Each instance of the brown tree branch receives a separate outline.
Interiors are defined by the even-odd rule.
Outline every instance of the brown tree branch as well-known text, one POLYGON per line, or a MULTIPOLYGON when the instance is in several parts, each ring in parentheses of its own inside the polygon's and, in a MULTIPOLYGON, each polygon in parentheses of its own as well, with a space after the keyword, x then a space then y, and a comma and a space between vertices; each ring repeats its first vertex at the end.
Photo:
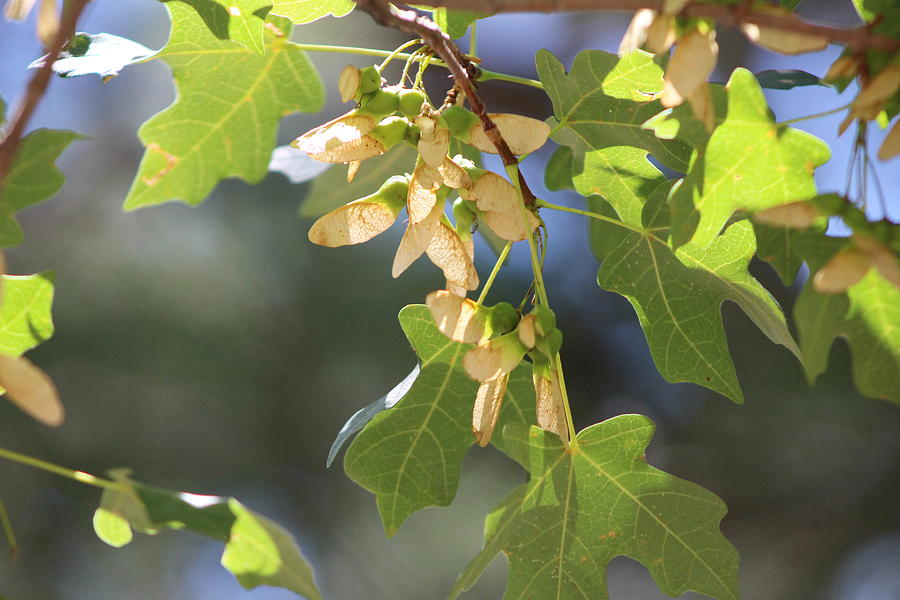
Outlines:
MULTIPOLYGON (((375 21, 384 26, 393 28, 418 37, 439 57, 444 61, 461 92, 465 94, 474 113, 479 117, 485 133, 494 144, 505 166, 516 165, 518 161, 487 112, 484 104, 477 93, 474 82, 478 74, 478 69, 448 36, 429 18, 410 10, 401 10, 391 4, 386 0, 355 0, 360 9, 370 14, 375 21)), ((518 178, 526 206, 532 209, 535 205, 535 198, 520 171, 518 178)))
MULTIPOLYGON (((816 24, 804 21, 791 14, 775 12, 769 7, 754 7, 746 4, 726 5, 691 3, 684 8, 681 14, 690 17, 709 17, 724 25, 753 24, 769 28, 824 37, 834 43, 845 45, 855 50, 876 49, 891 53, 900 51, 900 40, 891 37, 873 34, 868 27, 845 28, 816 24)), ((428 6, 488 13, 519 12, 551 12, 621 10, 633 11, 646 8, 660 10, 665 0, 423 0, 415 4, 428 6)))
POLYGON ((28 83, 25 97, 18 108, 15 118, 11 122, 10 126, 0 145, 0 187, 12 166, 24 132, 27 125, 37 106, 45 93, 52 75, 52 66, 75 32, 77 22, 89 0, 72 0, 65 3, 64 13, 58 30, 42 66, 37 70, 28 83))

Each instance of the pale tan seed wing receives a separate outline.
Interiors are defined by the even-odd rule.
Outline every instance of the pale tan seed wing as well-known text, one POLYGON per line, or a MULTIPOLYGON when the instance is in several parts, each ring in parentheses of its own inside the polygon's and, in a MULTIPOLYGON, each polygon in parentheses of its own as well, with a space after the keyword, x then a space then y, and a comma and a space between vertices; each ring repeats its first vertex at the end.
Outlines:
MULTIPOLYGON (((369 115, 359 115, 345 114, 315 128, 295 139, 291 145, 309 154, 320 154, 333 151, 343 145, 360 139, 374 129, 377 124, 375 118, 369 115)), ((357 158, 349 158, 337 162, 348 162, 357 158)))
POLYGON ((415 170, 410 180, 407 195, 407 210, 410 223, 415 224, 420 222, 432 214, 434 208, 438 201, 436 192, 439 186, 440 175, 437 171, 425 165, 420 164, 415 170))
POLYGON ((883 246, 870 254, 871 265, 878 270, 879 274, 894 285, 895 287, 900 288, 900 261, 896 255, 887 248, 883 246))
POLYGON ((425 136, 421 137, 417 145, 417 149, 422 158, 427 165, 434 168, 439 168, 447 157, 450 143, 450 131, 445 127, 437 127, 430 139, 426 141, 425 136))
POLYGON ((348 163, 347 179, 347 184, 352 183, 363 161, 352 161, 348 163))
POLYGON ((37 35, 44 47, 49 49, 52 46, 59 28, 59 17, 57 11, 57 0, 41 0, 36 28, 37 35))
POLYGON ((716 64, 718 47, 715 41, 715 32, 702 33, 698 30, 693 30, 678 41, 675 51, 665 73, 664 88, 661 98, 662 104, 667 107, 673 107, 679 105, 706 81, 716 64))
POLYGON ((536 395, 536 409, 538 425, 545 430, 555 433, 565 442, 569 442, 569 438, 561 392, 555 371, 553 377, 549 379, 537 374, 533 377, 536 395))
POLYGON ((36 0, 7 0, 4 11, 6 19, 13 21, 21 21, 27 18, 36 0))
POLYGON ((619 56, 623 56, 642 47, 647 38, 647 31, 654 21, 657 13, 651 9, 641 9, 636 11, 620 43, 618 51, 619 56))
POLYGON ((871 265, 869 255, 861 249, 851 246, 840 251, 831 258, 816 274, 813 280, 813 288, 820 293, 838 293, 846 291, 849 287, 862 279, 868 271, 871 265))
POLYGON ((16 358, 0 354, 0 385, 5 389, 10 401, 22 410, 43 424, 56 427, 63 423, 65 416, 65 412, 59 398, 58 393, 51 379, 39 368, 23 357, 16 358))
POLYGON ((472 427, 477 443, 483 447, 489 443, 497 423, 503 400, 506 391, 509 375, 507 374, 481 384, 477 392, 472 414, 472 427))
POLYGON ((692 112, 697 119, 702 123, 708 132, 712 132, 715 126, 715 111, 709 84, 703 82, 688 98, 692 112))
MULTIPOLYGON (((526 239, 528 234, 523 227, 522 220, 522 211, 518 207, 503 211, 486 211, 483 216, 484 223, 500 238, 510 241, 520 241, 526 239)), ((530 211, 526 210, 526 218, 532 232, 540 225, 540 222, 534 214, 530 211)))
POLYGON ((490 342, 479 345, 467 352, 463 360, 465 369, 470 376, 477 381, 484 382, 497 378, 503 374, 503 353, 501 349, 490 342))
MULTIPOLYGON (((770 28, 749 23, 744 23, 740 27, 746 37, 756 44, 770 50, 784 54, 793 55, 818 51, 827 47, 829 40, 825 37, 770 28)), ((794 20, 799 22, 799 18, 794 20)))
POLYGON ((348 65, 340 72, 338 83, 338 88, 342 102, 347 102, 354 98, 358 90, 361 76, 361 72, 359 68, 354 65, 348 65))
POLYGON ((321 162, 336 163, 343 163, 366 160, 382 154, 387 150, 381 141, 367 135, 361 138, 350 141, 334 148, 320 153, 308 153, 310 157, 321 162))
POLYGON ((532 314, 526 314, 520 321, 516 329, 519 339, 528 350, 534 348, 536 340, 535 327, 536 317, 532 314))
POLYGON ((519 197, 517 190, 509 181, 494 172, 487 172, 477 180, 472 188, 471 198, 475 200, 479 209, 485 211, 504 211, 518 207, 519 197))
POLYGON ((676 36, 675 28, 673 27, 674 19, 668 15, 659 15, 654 20, 647 30, 644 46, 647 50, 655 54, 661 54, 667 52, 675 42, 676 36))
POLYGON ((450 158, 445 156, 442 161, 437 167, 442 183, 451 189, 470 188, 473 186, 472 180, 466 171, 450 158))
POLYGON ((886 161, 900 154, 900 118, 894 124, 880 147, 878 154, 878 158, 881 160, 886 161))
POLYGON ((443 204, 435 202, 430 213, 418 223, 414 223, 411 219, 398 247, 392 269, 392 276, 396 278, 401 274, 417 259, 423 254, 428 247, 438 228, 441 224, 440 220, 443 213, 443 204))
POLYGON ((441 332, 452 340, 465 343, 479 343, 483 339, 485 332, 485 319, 474 301, 460 297, 446 290, 439 290, 431 293, 426 297, 426 304, 429 308, 437 326, 441 332))
POLYGON ((762 224, 778 227, 790 227, 798 229, 805 229, 811 226, 818 217, 818 213, 813 205, 803 201, 773 207, 753 214, 753 220, 762 224))
POLYGON ((442 222, 435 232, 434 236, 426 249, 427 254, 432 263, 443 271, 444 275, 448 281, 460 287, 470 290, 476 289, 478 285, 478 274, 464 245, 457 232, 442 222))
POLYGON ((862 90, 854 101, 854 108, 870 107, 878 107, 875 112, 876 116, 881 109, 881 105, 889 99, 894 96, 900 86, 900 65, 890 65, 877 74, 862 90))
POLYGON ((310 241, 318 245, 330 247, 335 247, 366 242, 389 228, 395 221, 397 215, 382 203, 357 200, 328 213, 317 220, 310 229, 308 234, 310 241))
MULTIPOLYGON (((502 113, 493 113, 489 115, 513 153, 519 155, 528 154, 540 148, 546 141, 550 132, 550 128, 545 122, 521 115, 502 113)), ((483 152, 498 154, 497 148, 485 133, 482 125, 479 121, 471 130, 470 144, 483 152)))

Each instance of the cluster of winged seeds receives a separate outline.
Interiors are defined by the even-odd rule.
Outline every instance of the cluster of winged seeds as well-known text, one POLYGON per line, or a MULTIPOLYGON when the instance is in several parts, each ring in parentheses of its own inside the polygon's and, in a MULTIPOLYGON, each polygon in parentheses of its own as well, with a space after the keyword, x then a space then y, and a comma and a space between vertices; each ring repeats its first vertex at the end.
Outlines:
MULTIPOLYGON (((348 181, 352 180, 364 160, 383 154, 397 144, 409 143, 419 152, 411 173, 390 176, 376 192, 333 210, 316 221, 308 233, 312 243, 332 247, 365 242, 391 227, 405 206, 408 222, 393 262, 392 275, 396 278, 424 253, 444 274, 447 289, 428 294, 427 303, 441 331, 452 340, 477 345, 466 354, 464 364, 469 375, 481 383, 473 411, 473 430, 480 445, 488 444, 497 420, 511 370, 527 355, 532 359, 540 425, 566 439, 568 435, 557 372, 553 361, 562 339, 550 309, 538 304, 525 316, 505 302, 489 307, 466 298, 467 292, 480 286, 474 263, 473 231, 483 226, 510 243, 527 239, 542 223, 535 210, 524 206, 520 191, 504 177, 480 167, 460 153, 450 157, 451 146, 490 153, 498 153, 478 116, 462 106, 462 95, 436 109, 422 89, 386 85, 377 67, 346 67, 341 73, 338 86, 343 101, 356 100, 356 108, 298 137, 292 145, 319 161, 348 164, 348 181), (453 221, 446 213, 446 205, 452 200, 453 221)), ((515 114, 489 114, 513 153, 524 156, 543 146, 549 134, 549 127, 542 121, 515 114)))

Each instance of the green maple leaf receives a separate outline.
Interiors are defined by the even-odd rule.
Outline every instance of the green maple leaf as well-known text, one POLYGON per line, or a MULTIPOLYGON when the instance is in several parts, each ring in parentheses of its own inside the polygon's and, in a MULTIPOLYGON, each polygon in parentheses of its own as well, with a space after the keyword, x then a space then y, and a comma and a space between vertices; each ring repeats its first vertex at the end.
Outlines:
MULTIPOLYGON (((478 384, 467 375, 462 363, 465 353, 475 346, 451 341, 438 330, 427 307, 414 304, 403 309, 399 317, 403 329, 421 362, 419 374, 408 393, 392 409, 381 412, 360 432, 347 451, 344 461, 345 472, 354 481, 374 493, 386 533, 392 536, 411 513, 427 506, 448 506, 455 496, 463 457, 474 442, 472 430, 472 411, 478 384)), ((535 423, 534 394, 530 366, 523 363, 511 374, 497 429, 510 422, 535 423)))
POLYGON ((52 272, 47 272, 26 276, 17 276, 3 275, 2 300, 0 307, 0 354, 17 357, 50 338, 54 332, 51 310, 54 290, 52 272))
POLYGON ((735 69, 727 85, 727 115, 715 129, 703 147, 697 148, 692 157, 690 169, 682 183, 673 192, 671 202, 673 243, 677 246, 693 241, 703 248, 712 244, 735 211, 755 212, 791 202, 810 199, 817 194, 813 176, 815 168, 825 163, 831 154, 828 145, 812 135, 774 122, 759 84, 751 73, 744 69, 735 69))
POLYGON ((461 10, 453 10, 442 7, 433 10, 433 18, 436 24, 450 37, 454 39, 463 37, 466 33, 470 25, 480 19, 491 16, 491 13, 484 13, 461 10))
MULTIPOLYGON (((831 347, 836 337, 845 338, 852 352, 853 378, 858 390, 867 396, 900 403, 900 290, 885 279, 873 267, 860 282, 853 285, 844 293, 822 294, 814 290, 811 276, 796 301, 794 312, 806 374, 812 384, 827 367, 831 347)), ((835 252, 847 245, 847 239, 808 235, 796 238, 794 245, 806 260, 813 274, 823 266, 835 252)))
POLYGON ((680 140, 659 139, 652 131, 642 128, 643 123, 664 109, 655 97, 663 88, 663 71, 650 54, 635 51, 621 58, 598 50, 585 50, 577 55, 569 73, 565 72, 563 64, 547 50, 540 50, 535 58, 538 75, 553 105, 555 115, 548 122, 553 128, 552 140, 582 151, 625 145, 643 148, 668 167, 683 172, 687 170, 691 149, 680 140))
POLYGON ((164 528, 181 529, 185 528, 226 544, 220 563, 232 573, 243 587, 249 589, 264 585, 279 587, 290 590, 313 600, 322 600, 310 565, 288 531, 265 517, 250 510, 234 498, 200 495, 172 491, 150 486, 133 481, 127 477, 128 470, 118 469, 109 473, 120 485, 120 489, 105 489, 94 517, 94 527, 99 539, 115 547, 122 547, 132 541, 132 530, 154 535, 164 528))
POLYGON ((264 32, 266 17, 272 7, 273 0, 208 0, 204 3, 191 3, 214 35, 220 39, 226 39, 236 42, 249 49, 260 54, 266 51, 264 32))
POLYGON ((649 466, 642 455, 653 434, 654 424, 641 415, 622 415, 581 430, 571 448, 565 449, 557 436, 537 428, 511 424, 503 429, 507 453, 530 473, 529 481, 512 492, 486 519, 484 550, 474 558, 458 580, 450 598, 455 598, 472 585, 500 551, 509 557, 510 575, 504 599, 597 600, 608 598, 605 571, 609 560, 623 554, 644 564, 662 591, 673 597, 691 589, 719 599, 737 599, 738 554, 719 530, 719 522, 727 511, 723 502, 709 491, 649 466))
POLYGON ((740 403, 743 397, 729 352, 721 317, 721 304, 726 300, 734 301, 773 342, 783 345, 799 357, 800 353, 788 329, 782 310, 772 296, 746 269, 756 250, 753 228, 747 220, 734 223, 707 249, 692 243, 673 251, 666 234, 669 222, 666 200, 671 184, 647 159, 644 151, 630 147, 619 147, 589 152, 576 162, 574 181, 577 190, 587 197, 593 211, 620 218, 625 227, 597 220, 591 222, 592 247, 602 264, 597 277, 600 287, 623 295, 631 302, 637 314, 658 370, 669 381, 688 381, 710 388, 740 403))
POLYGON ((356 4, 351 0, 273 0, 272 13, 286 17, 296 24, 305 24, 327 16, 341 17, 351 12, 356 4))
POLYGON ((64 175, 54 166, 55 161, 71 142, 83 136, 75 132, 64 130, 37 129, 21 140, 15 158, 5 179, 0 182, 0 247, 14 246, 23 242, 24 234, 14 216, 18 211, 47 199, 59 191, 64 182, 64 175))
POLYGON ((158 55, 171 66, 178 88, 176 102, 141 126, 139 135, 147 149, 125 203, 128 210, 178 199, 194 205, 202 202, 220 179, 227 177, 240 177, 252 183, 258 182, 265 176, 275 143, 277 123, 282 116, 296 111, 317 112, 325 102, 323 84, 306 54, 288 40, 291 28, 287 20, 275 17, 269 19, 276 31, 265 30, 267 53, 262 56, 231 41, 217 38, 204 23, 198 12, 183 2, 171 1, 166 3, 172 19, 172 31, 168 44, 158 55))

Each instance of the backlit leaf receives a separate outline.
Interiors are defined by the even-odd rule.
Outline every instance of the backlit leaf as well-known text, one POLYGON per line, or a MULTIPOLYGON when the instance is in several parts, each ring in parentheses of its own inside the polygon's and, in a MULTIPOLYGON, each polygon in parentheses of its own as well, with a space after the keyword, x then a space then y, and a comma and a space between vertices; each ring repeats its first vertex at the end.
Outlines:
MULTIPOLYGON (((374 493, 386 532, 392 536, 412 512, 431 505, 448 506, 455 495, 462 459, 475 440, 472 430, 472 412, 478 384, 468 376, 462 366, 462 357, 473 345, 450 341, 437 329, 428 307, 414 304, 403 309, 400 314, 400 322, 420 361, 421 372, 404 398, 392 409, 379 414, 360 432, 347 451, 344 462, 345 470, 349 477, 374 493)), ((534 423, 534 397, 529 366, 522 365, 512 373, 500 417, 500 427, 509 422, 534 423)))
POLYGON ((172 67, 178 90, 176 102, 141 126, 139 135, 147 149, 125 203, 128 210, 178 199, 193 205, 202 202, 220 179, 239 176, 252 183, 259 181, 265 176, 275 142, 277 123, 282 116, 297 111, 316 112, 324 104, 324 90, 319 77, 305 53, 289 41, 290 25, 285 19, 269 18, 273 28, 265 31, 267 53, 261 55, 213 34, 196 11, 182 1, 165 2, 172 19, 172 31, 168 44, 158 55, 172 67))
POLYGON ((234 498, 191 494, 171 491, 142 484, 128 479, 124 470, 116 470, 110 473, 117 481, 122 489, 105 489, 94 521, 95 529, 102 540, 116 547, 129 543, 131 535, 124 527, 143 533, 154 534, 164 528, 181 529, 185 528, 225 544, 221 562, 235 577, 242 586, 249 589, 264 585, 280 587, 297 593, 311 600, 322 600, 311 567, 291 536, 286 530, 268 519, 248 509, 234 498))
POLYGON ((579 192, 588 197, 592 211, 604 212, 604 205, 611 205, 620 219, 632 229, 597 221, 591 222, 591 234, 597 258, 603 261, 598 276, 600 287, 625 295, 634 306, 658 370, 668 381, 689 381, 712 389, 739 403, 743 397, 730 356, 720 315, 722 301, 733 300, 773 342, 783 345, 799 357, 799 351, 788 329, 781 309, 769 293, 746 269, 756 250, 752 225, 745 220, 734 223, 707 249, 692 243, 673 251, 665 234, 669 221, 665 203, 671 182, 646 160, 645 153, 635 148, 622 147, 591 152, 584 156, 584 166, 576 169, 575 185, 579 192))
POLYGON ((463 37, 471 24, 480 19, 490 16, 490 13, 482 13, 460 10, 453 10, 441 7, 434 10, 433 15, 433 19, 438 26, 453 39, 463 37))
POLYGON ((545 49, 536 54, 537 72, 553 105, 555 116, 548 121, 553 129, 552 140, 582 151, 599 149, 613 146, 632 145, 647 151, 666 166, 682 172, 687 171, 691 148, 679 140, 658 139, 653 132, 642 128, 642 124, 664 109, 656 98, 663 88, 663 71, 650 54, 635 51, 621 58, 598 50, 583 51, 577 55, 570 71, 566 73, 563 64, 545 49))
POLYGON ((0 248, 18 245, 23 241, 24 235, 14 216, 18 211, 47 199, 57 193, 64 183, 64 176, 53 163, 71 142, 83 136, 72 131, 43 129, 37 129, 21 140, 16 156, 6 177, 0 183, 0 248))
POLYGON ((352 0, 272 0, 272 14, 280 15, 289 18, 294 24, 305 24, 327 16, 341 17, 351 12, 356 5, 352 0))
POLYGON ((51 311, 54 290, 53 281, 53 272, 47 272, 26 276, 17 276, 3 275, 2 303, 0 303, 0 353, 9 356, 18 356, 50 338, 54 332, 51 311))
POLYGON ((812 275, 798 297, 794 311, 804 363, 809 380, 813 382, 827 367, 831 347, 836 337, 843 337, 851 348, 853 377, 857 388, 867 396, 900 403, 900 290, 884 278, 877 269, 869 269, 864 277, 844 292, 823 294, 816 291, 814 285, 815 274, 848 244, 845 238, 807 237, 797 237, 795 245, 809 264, 812 275))
MULTIPOLYGON (((63 77, 75 77, 96 74, 105 80, 116 76, 126 66, 145 60, 154 55, 154 51, 132 40, 107 33, 90 34, 86 33, 77 33, 73 41, 52 65, 53 71, 63 77)), ((43 57, 29 64, 28 69, 41 68, 45 62, 43 57)))
POLYGON ((734 212, 740 210, 752 212, 814 197, 817 193, 813 177, 815 168, 828 161, 831 152, 825 143, 809 134, 774 122, 758 83, 749 71, 736 68, 727 85, 728 106, 726 119, 712 132, 704 148, 697 149, 683 184, 674 192, 671 200, 673 239, 676 246, 692 240, 700 247, 706 247, 713 243, 734 212))
POLYGON ((691 589, 721 600, 737 600, 738 553, 718 529, 726 510, 724 503, 709 491, 649 466, 643 456, 655 428, 650 420, 640 415, 622 415, 581 430, 571 448, 564 447, 557 436, 536 427, 508 424, 503 430, 507 453, 529 472, 529 481, 512 492, 486 519, 484 549, 473 559, 457 581, 451 599, 471 587, 500 551, 509 557, 510 573, 504 600, 532 598, 543 600, 605 600, 608 596, 605 572, 610 559, 623 554, 643 563, 662 591, 673 597, 691 589))

